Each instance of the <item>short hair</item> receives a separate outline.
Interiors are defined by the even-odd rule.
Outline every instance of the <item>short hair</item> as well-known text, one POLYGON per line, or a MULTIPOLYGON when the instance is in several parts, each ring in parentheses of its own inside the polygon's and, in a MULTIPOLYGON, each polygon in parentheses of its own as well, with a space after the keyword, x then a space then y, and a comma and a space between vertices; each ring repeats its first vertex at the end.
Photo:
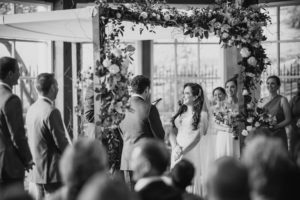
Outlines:
POLYGON ((85 185, 82 189, 78 197, 78 200, 97 200, 101 199, 106 200, 128 200, 132 199, 132 195, 127 185, 122 181, 118 179, 113 179, 109 178, 106 174, 102 173, 97 173, 99 174, 94 175, 85 185))
POLYGON ((269 76, 267 79, 267 81, 270 79, 274 79, 279 87, 280 85, 281 87, 281 81, 279 77, 275 75, 271 75, 273 76, 269 76))
POLYGON ((16 70, 16 64, 18 63, 16 59, 15 58, 7 57, 1 57, 0 60, 0 79, 5 79, 10 71, 12 71, 14 73, 16 70))
POLYGON ((140 148, 140 154, 147 160, 148 160, 151 165, 159 174, 163 174, 167 168, 168 164, 169 166, 170 157, 169 153, 164 143, 153 139, 146 139, 137 146, 137 148, 140 148))
POLYGON ((221 200, 250 200, 250 188, 248 182, 248 172, 245 166, 238 160, 232 157, 225 157, 220 158, 214 162, 214 166, 213 164, 211 170, 209 173, 207 185, 208 192, 208 196, 214 196, 221 200))
POLYGON ((237 76, 235 76, 229 79, 225 82, 225 88, 226 86, 229 82, 233 82, 236 86, 237 87, 238 87, 237 76))
POLYGON ((222 87, 217 87, 213 90, 212 95, 214 95, 215 91, 219 90, 220 91, 226 96, 226 90, 222 87))
POLYGON ((63 180, 66 185, 83 185, 90 177, 98 172, 106 171, 107 165, 107 158, 106 151, 101 142, 97 140, 95 140, 84 138, 78 140, 72 145, 68 146, 63 155, 60 161, 60 170, 63 180))
POLYGON ((138 94, 142 94, 148 86, 149 88, 151 83, 150 80, 150 79, 142 75, 138 75, 134 77, 131 82, 131 88, 132 92, 138 94))
POLYGON ((36 85, 36 87, 38 91, 39 92, 43 94, 48 94, 48 93, 50 90, 51 86, 55 83, 55 79, 54 74, 50 73, 42 73, 37 76, 36 85))
POLYGON ((195 169, 193 165, 190 161, 184 159, 180 161, 174 166, 174 167, 171 172, 171 177, 173 182, 175 186, 183 190, 188 186, 192 184, 192 181, 194 177, 195 171, 195 169))

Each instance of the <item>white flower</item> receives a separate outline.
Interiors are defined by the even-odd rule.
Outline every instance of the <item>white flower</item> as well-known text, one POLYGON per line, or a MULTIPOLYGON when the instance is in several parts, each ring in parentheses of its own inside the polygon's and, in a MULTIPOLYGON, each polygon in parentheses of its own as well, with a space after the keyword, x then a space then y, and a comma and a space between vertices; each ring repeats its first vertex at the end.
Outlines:
POLYGON ((115 110, 119 113, 123 113, 122 106, 123 106, 123 102, 119 101, 116 105, 115 103, 115 110))
POLYGON ((233 45, 234 41, 235 40, 231 39, 228 41, 228 45, 231 46, 233 45))
POLYGON ((253 128, 253 126, 246 126, 246 130, 249 131, 251 131, 253 128))
POLYGON ((156 18, 157 17, 156 13, 152 13, 152 17, 156 18))
POLYGON ((160 14, 157 14, 156 19, 158 20, 162 19, 161 18, 160 14))
POLYGON ((243 89, 242 94, 244 96, 249 95, 249 93, 247 89, 243 89))
POLYGON ((112 65, 108 68, 108 69, 110 73, 115 74, 121 71, 120 70, 120 69, 118 65, 114 64, 112 65))
POLYGON ((115 48, 110 52, 116 57, 120 57, 122 55, 122 51, 120 49, 116 48, 115 48))
POLYGON ((265 64, 270 63, 272 61, 268 58, 265 58, 264 61, 265 64))
POLYGON ((257 62, 258 61, 254 58, 256 57, 251 56, 251 57, 247 59, 247 63, 252 66, 256 66, 257 62))
POLYGON ((247 47, 243 47, 240 52, 241 56, 245 58, 250 56, 251 54, 251 53, 247 47))
POLYGON ((251 123, 255 120, 254 119, 253 117, 249 117, 248 119, 247 117, 247 122, 250 123, 251 123))
POLYGON ((255 77, 255 74, 250 72, 246 72, 246 76, 251 77, 255 77))
POLYGON ((218 29, 221 28, 221 23, 220 22, 216 22, 215 24, 214 22, 214 27, 218 29))
POLYGON ((116 18, 119 19, 120 19, 122 15, 120 14, 122 13, 116 13, 116 18))
POLYGON ((194 10, 190 10, 188 11, 187 12, 187 16, 190 17, 194 16, 195 15, 194 10))
POLYGON ((147 19, 148 17, 148 13, 147 12, 142 12, 140 15, 140 17, 144 18, 142 19, 147 19))
POLYGON ((103 66, 107 68, 108 67, 111 65, 111 60, 107 58, 105 58, 105 59, 102 64, 103 64, 103 66))
POLYGON ((169 14, 165 14, 164 16, 164 20, 167 21, 171 20, 170 19, 170 15, 169 14))
POLYGON ((225 31, 222 35, 223 40, 224 39, 227 39, 229 36, 230 35, 226 32, 225 31))
POLYGON ((248 136, 248 131, 244 129, 241 134, 244 136, 248 136))
POLYGON ((256 127, 260 127, 261 123, 260 125, 260 122, 256 121, 258 122, 255 122, 254 126, 256 127))
POLYGON ((130 7, 131 9, 131 4, 127 3, 123 5, 125 6, 125 7, 129 9, 130 7))

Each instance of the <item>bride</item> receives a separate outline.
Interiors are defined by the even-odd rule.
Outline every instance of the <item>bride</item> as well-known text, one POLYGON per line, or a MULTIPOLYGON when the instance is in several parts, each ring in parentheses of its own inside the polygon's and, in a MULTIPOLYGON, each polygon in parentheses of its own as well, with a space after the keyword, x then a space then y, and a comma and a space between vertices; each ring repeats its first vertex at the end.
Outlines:
POLYGON ((183 101, 178 111, 172 119, 173 131, 170 136, 170 141, 172 149, 171 166, 172 167, 180 160, 184 158, 192 162, 195 168, 195 174, 193 184, 188 190, 188 191, 201 196, 205 194, 204 182, 206 178, 208 168, 210 163, 214 161, 215 135, 212 130, 209 108, 209 103, 206 96, 203 91, 202 87, 196 83, 186 83, 184 86, 184 94, 183 101))

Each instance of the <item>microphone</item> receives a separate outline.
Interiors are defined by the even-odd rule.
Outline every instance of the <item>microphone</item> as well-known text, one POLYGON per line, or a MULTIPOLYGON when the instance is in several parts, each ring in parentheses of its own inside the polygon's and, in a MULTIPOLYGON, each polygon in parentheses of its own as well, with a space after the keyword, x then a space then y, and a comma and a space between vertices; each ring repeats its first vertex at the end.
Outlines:
POLYGON ((151 103, 154 105, 158 105, 156 104, 158 103, 163 99, 161 98, 157 99, 151 103))

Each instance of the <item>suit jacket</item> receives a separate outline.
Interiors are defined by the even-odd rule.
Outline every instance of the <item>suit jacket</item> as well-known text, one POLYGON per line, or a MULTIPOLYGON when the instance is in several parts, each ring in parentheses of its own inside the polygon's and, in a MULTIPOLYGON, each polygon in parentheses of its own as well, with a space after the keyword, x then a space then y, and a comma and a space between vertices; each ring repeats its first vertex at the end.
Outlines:
POLYGON ((180 191, 173 187, 168 185, 162 180, 157 180, 148 184, 137 192, 137 193, 141 200, 182 200, 182 194, 180 191))
POLYGON ((164 139, 165 132, 164 131, 157 108, 149 102, 144 101, 141 97, 134 96, 129 100, 130 108, 126 111, 124 120, 121 122, 120 126, 122 133, 123 143, 123 147, 121 159, 121 170, 131 170, 130 165, 129 165, 131 153, 134 147, 144 139, 147 138, 156 138, 162 140, 164 139))
POLYGON ((51 183, 62 182, 59 173, 59 161, 63 152, 69 143, 67 137, 61 115, 58 109, 54 107, 50 101, 46 99, 40 98, 30 107, 27 113, 26 120, 26 124, 28 132, 29 144, 33 157, 35 165, 29 175, 29 179, 33 182, 40 184, 44 184, 51 183))
POLYGON ((0 84, 0 182, 11 179, 24 179, 25 167, 32 160, 32 156, 29 149, 27 138, 25 133, 23 116, 22 107, 21 101, 18 96, 12 94, 11 90, 0 84))

